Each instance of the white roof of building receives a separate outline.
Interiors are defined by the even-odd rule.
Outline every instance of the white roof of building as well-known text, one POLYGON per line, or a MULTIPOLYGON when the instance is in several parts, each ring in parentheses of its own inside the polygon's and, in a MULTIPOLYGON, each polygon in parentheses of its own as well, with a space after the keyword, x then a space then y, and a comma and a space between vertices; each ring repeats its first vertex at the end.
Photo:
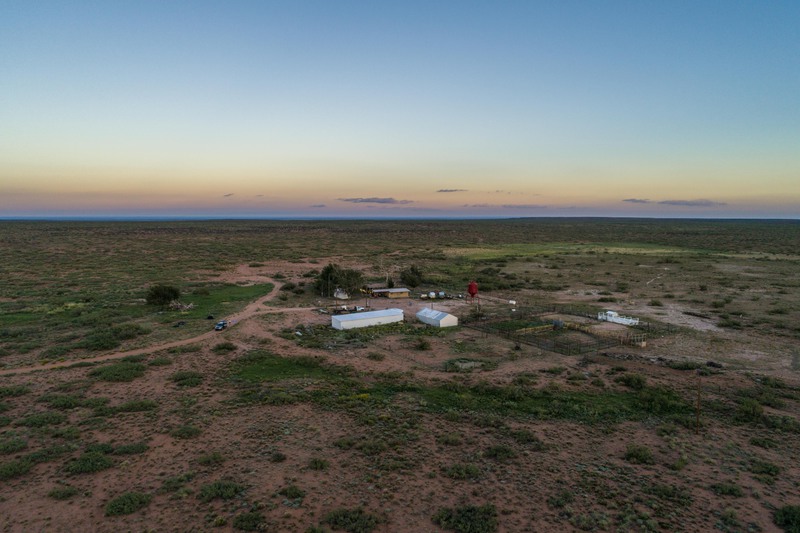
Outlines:
POLYGON ((390 293, 409 292, 409 289, 405 288, 390 288, 386 289, 374 289, 373 292, 379 292, 383 293, 384 292, 390 293))
POLYGON ((390 309, 380 310, 342 315, 337 315, 336 318, 341 322, 348 322, 358 320, 372 319, 381 317, 398 316, 403 317, 403 309, 391 308, 390 309))
POLYGON ((428 308, 424 308, 418 312, 416 316, 419 317, 425 317, 436 320, 441 320, 451 315, 443 311, 440 311, 428 308))

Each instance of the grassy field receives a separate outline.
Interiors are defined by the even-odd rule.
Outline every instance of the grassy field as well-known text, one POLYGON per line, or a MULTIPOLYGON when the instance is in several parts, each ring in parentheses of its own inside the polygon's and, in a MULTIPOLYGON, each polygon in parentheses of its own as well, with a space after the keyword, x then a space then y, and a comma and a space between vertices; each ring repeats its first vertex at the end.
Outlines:
POLYGON ((0 373, 0 456, 0 527, 6 530, 310 531, 798 531, 800 523, 800 436, 800 226, 797 222, 579 219, 522 219, 499 221, 460 221, 6 222, 0 223, 0 373), (458 316, 494 324, 492 328, 433 330, 412 321, 365 330, 335 331, 318 307, 334 303, 313 292, 314 275, 330 262, 361 271, 369 283, 401 282, 401 271, 415 266, 424 274, 410 301, 386 302, 411 312, 432 304, 415 296, 432 290, 463 293, 472 278, 481 285, 481 309, 459 298, 434 303, 458 316), (653 324, 645 347, 621 346, 563 356, 514 339, 514 332, 559 320, 575 327, 546 333, 553 338, 578 339, 620 333, 584 316, 609 308, 653 324), (182 309, 148 305, 144 297, 155 283, 180 288, 182 309), (221 333, 211 331, 214 321, 239 314, 249 305, 253 315, 221 333), (35 370, 59 360, 60 368, 35 370), (558 309, 547 316, 533 310, 558 309))

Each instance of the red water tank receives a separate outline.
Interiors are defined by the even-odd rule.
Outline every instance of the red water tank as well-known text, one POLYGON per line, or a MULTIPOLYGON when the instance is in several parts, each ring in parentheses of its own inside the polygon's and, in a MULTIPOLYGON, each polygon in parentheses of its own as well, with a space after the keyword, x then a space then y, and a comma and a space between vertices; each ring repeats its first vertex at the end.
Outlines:
POLYGON ((478 293, 478 286, 476 282, 475 281, 471 281, 468 286, 468 290, 467 291, 471 298, 475 298, 478 293))

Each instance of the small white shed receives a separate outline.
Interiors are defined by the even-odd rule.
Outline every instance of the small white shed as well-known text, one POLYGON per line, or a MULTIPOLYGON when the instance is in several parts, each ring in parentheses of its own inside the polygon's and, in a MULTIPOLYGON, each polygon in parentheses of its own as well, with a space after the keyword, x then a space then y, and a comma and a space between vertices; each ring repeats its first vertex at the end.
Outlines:
POLYGON ((450 327, 458 325, 458 318, 455 316, 442 311, 439 311, 428 308, 424 308, 416 314, 417 319, 426 324, 438 327, 450 327))
POLYGON ((389 309, 365 312, 342 315, 335 315, 331 317, 331 325, 334 329, 341 330, 352 329, 399 322, 403 321, 404 315, 402 309, 391 308, 389 309))

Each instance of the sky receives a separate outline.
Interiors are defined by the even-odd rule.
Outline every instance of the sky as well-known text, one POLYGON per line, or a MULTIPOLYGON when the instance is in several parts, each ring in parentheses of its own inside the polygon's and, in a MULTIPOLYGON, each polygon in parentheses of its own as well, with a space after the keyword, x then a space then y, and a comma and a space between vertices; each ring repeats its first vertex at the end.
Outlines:
POLYGON ((613 216, 719 218, 800 218, 800 1, 680 0, 535 1, 407 0, 402 2, 269 0, 255 1, 3 1, 0 5, 0 217, 293 217, 304 218, 613 216))

